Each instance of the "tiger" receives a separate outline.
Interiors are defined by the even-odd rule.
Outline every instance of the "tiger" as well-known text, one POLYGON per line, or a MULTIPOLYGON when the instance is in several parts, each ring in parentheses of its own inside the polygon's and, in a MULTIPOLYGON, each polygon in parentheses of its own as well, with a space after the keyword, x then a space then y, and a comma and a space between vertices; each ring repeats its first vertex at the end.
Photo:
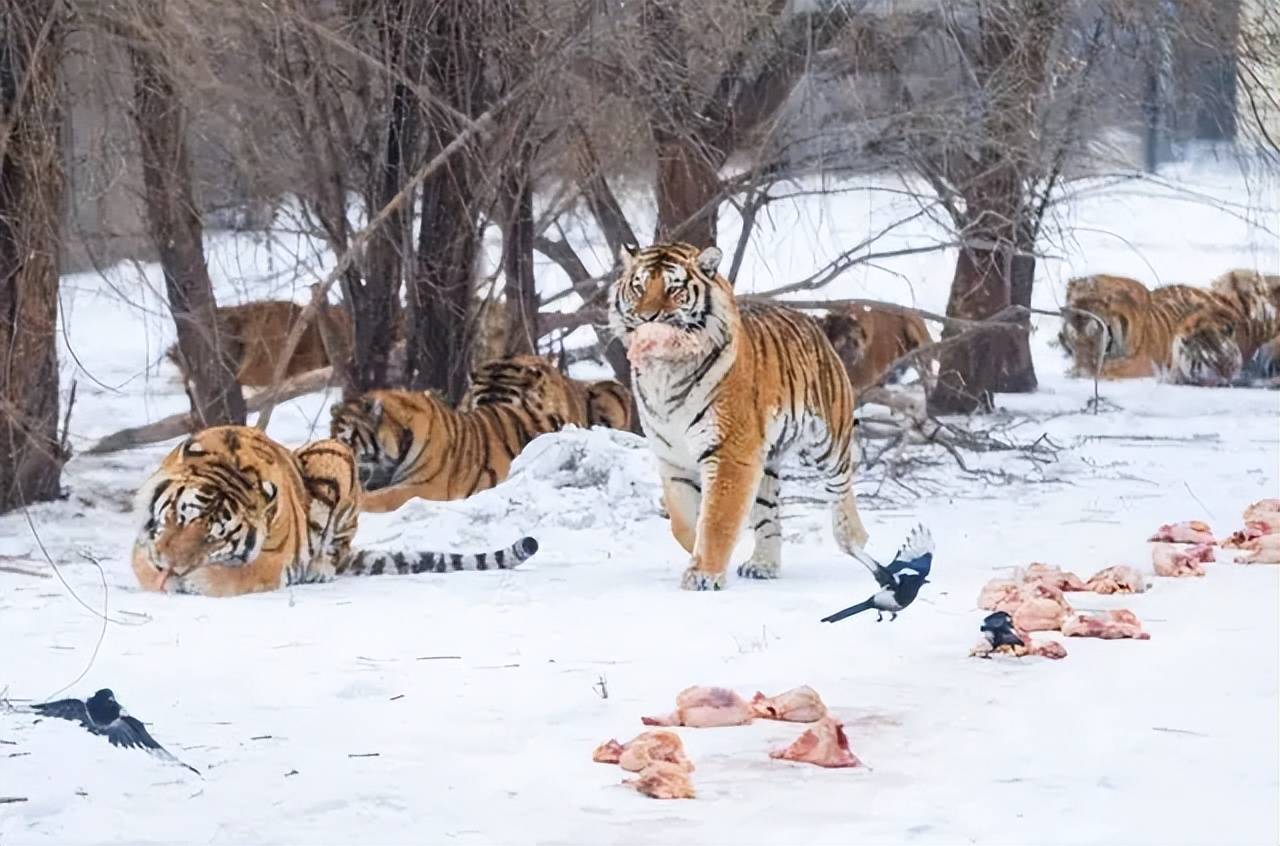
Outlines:
MULTIPOLYGON (((887 374, 890 366, 905 354, 930 344, 932 339, 922 319, 917 315, 866 306, 854 306, 830 310, 820 321, 824 332, 845 367, 855 392, 878 385, 882 379, 895 377, 904 367, 897 368, 894 373, 887 374)), ((931 371, 928 361, 920 360, 917 367, 927 383, 931 371)))
POLYGON ((514 568, 537 552, 538 543, 529 536, 495 553, 404 553, 353 549, 361 498, 354 456, 346 445, 331 439, 316 441, 293 452, 253 427, 219 426, 198 431, 172 450, 138 491, 134 511, 144 519, 132 549, 131 567, 143 590, 223 597, 275 590, 284 586, 329 581, 340 575, 370 575, 514 568))
POLYGON ((1244 376, 1261 373, 1265 379, 1271 368, 1272 346, 1269 342, 1280 335, 1280 276, 1269 276, 1246 270, 1231 270, 1211 282, 1209 292, 1212 302, 1184 318, 1173 334, 1169 382, 1205 386, 1233 385, 1244 376))
POLYGON ((1070 374, 1074 376, 1113 378, 1135 378, 1154 376, 1154 368, 1148 356, 1134 352, 1135 344, 1140 345, 1143 337, 1143 317, 1150 308, 1151 293, 1143 283, 1129 277, 1097 274, 1070 279, 1067 284, 1066 305, 1058 338, 1060 345, 1073 361, 1070 374))
POLYGON ((713 245, 702 249, 680 242, 620 249, 620 273, 610 292, 610 329, 624 341, 632 365, 633 389, 642 429, 658 462, 663 498, 673 536, 691 557, 680 581, 685 590, 720 590, 726 586, 726 568, 739 534, 749 520, 756 540, 752 556, 736 570, 742 578, 771 579, 779 576, 781 560, 779 497, 784 459, 795 458, 817 478, 821 498, 831 502, 833 534, 843 552, 857 557, 867 540, 851 484, 858 455, 854 434, 854 391, 842 363, 816 319, 778 305, 735 300, 731 284, 718 271, 723 252, 713 245))
MULTIPOLYGON (((242 387, 268 387, 272 382, 279 352, 284 345, 292 327, 300 320, 304 306, 288 301, 265 300, 217 308, 217 317, 226 335, 225 341, 236 368, 236 380, 242 387)), ((323 341, 318 320, 313 320, 306 328, 285 372, 287 378, 331 365, 323 341)), ((328 305, 322 318, 330 320, 332 325, 347 338, 351 337, 351 319, 345 307, 328 305)), ((166 352, 166 357, 176 366, 183 381, 188 379, 188 368, 178 345, 174 343, 166 352)))
POLYGON ((512 461, 534 437, 572 425, 602 424, 622 428, 630 424, 627 397, 621 385, 602 383, 583 385, 563 375, 548 362, 533 355, 491 362, 475 371, 471 387, 456 409, 432 391, 378 390, 331 407, 331 436, 349 446, 357 457, 365 511, 383 512, 397 509, 410 499, 459 500, 494 486, 506 478, 512 461))

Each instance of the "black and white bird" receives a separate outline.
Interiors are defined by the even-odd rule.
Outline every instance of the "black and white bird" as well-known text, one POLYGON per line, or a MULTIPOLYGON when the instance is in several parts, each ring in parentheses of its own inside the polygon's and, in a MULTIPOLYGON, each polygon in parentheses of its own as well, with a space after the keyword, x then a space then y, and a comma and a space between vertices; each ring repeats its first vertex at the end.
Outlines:
POLYGON ((33 705, 32 710, 44 716, 77 722, 92 733, 106 737, 112 745, 125 748, 139 748, 160 759, 179 764, 199 775, 199 771, 181 761, 166 750, 148 733, 142 722, 128 714, 120 705, 110 689, 101 689, 87 700, 65 699, 33 705))
POLYGON ((877 622, 882 621, 884 613, 889 613, 891 622, 904 609, 914 601, 923 585, 929 582, 928 578, 931 568, 934 544, 930 533, 922 526, 916 526, 887 568, 879 564, 862 549, 853 554, 873 575, 881 589, 863 602, 842 610, 822 619, 822 622, 836 622, 865 611, 873 609, 877 611, 877 622))
POLYGON ((983 636, 993 649, 1003 646, 1022 646, 1026 645, 1014 629, 1011 615, 1002 611, 993 613, 985 617, 980 627, 983 636))

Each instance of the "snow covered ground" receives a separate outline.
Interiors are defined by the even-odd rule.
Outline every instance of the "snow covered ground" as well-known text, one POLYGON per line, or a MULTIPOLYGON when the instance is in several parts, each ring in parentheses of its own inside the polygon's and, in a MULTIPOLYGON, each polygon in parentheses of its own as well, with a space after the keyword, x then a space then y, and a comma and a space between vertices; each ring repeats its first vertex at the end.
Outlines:
MULTIPOLYGON (((1152 633, 1150 642, 1069 640, 1066 661, 976 661, 965 654, 977 638, 979 586, 1007 568, 1040 559, 1087 575, 1113 563, 1148 564, 1144 540, 1160 522, 1201 518, 1225 535, 1250 501, 1280 494, 1280 393, 1174 387, 1146 380, 1103 385, 1104 411, 1085 413, 1093 384, 1064 378, 1053 318, 1040 318, 1034 344, 1042 391, 999 401, 1019 441, 1046 435, 1064 448, 1046 469, 1006 485, 938 468, 920 496, 874 497, 871 483, 859 485, 873 553, 888 558, 916 521, 932 528, 939 550, 927 592, 893 624, 865 615, 829 627, 818 618, 866 596, 874 584, 829 538, 827 515, 801 506, 787 510, 784 578, 702 595, 676 589, 685 560, 656 510, 656 476, 644 444, 623 434, 571 432, 534 442, 509 483, 462 503, 410 504, 395 514, 364 517, 358 543, 393 548, 491 548, 531 532, 542 542, 538 556, 517 571, 372 578, 227 600, 140 594, 127 565, 133 491, 169 446, 71 460, 65 475, 69 499, 0 518, 0 565, 37 571, 39 576, 0 571, 0 687, 15 704, 110 687, 170 750, 204 775, 118 749, 72 725, 0 710, 0 794, 28 800, 0 806, 0 842, 855 843, 1276 843, 1280 836, 1280 568, 1213 563, 1204 579, 1160 580, 1140 597, 1070 596, 1078 609, 1130 607, 1152 633), (825 770, 767 758, 803 727, 766 721, 739 728, 680 731, 693 761, 697 801, 656 803, 620 786, 621 771, 589 760, 597 742, 637 734, 641 715, 668 711, 678 691, 691 684, 724 684, 747 695, 812 684, 844 723, 867 770, 825 770)), ((1090 270, 1133 274, 1151 283, 1206 282, 1229 267, 1280 268, 1275 186, 1219 163, 1165 172, 1173 189, 1113 185, 1077 199, 1062 212, 1074 235, 1050 247, 1037 284, 1037 305, 1056 306, 1067 277, 1090 270), (1212 208, 1192 193, 1239 205, 1212 208)), ((73 444, 184 409, 185 399, 160 355, 172 335, 156 294, 154 266, 66 278, 64 386, 77 379, 73 444)), ((859 192, 781 211, 748 257, 740 288, 760 291, 806 276, 840 250, 903 212, 894 196, 859 192)), ((228 235, 211 238, 210 257, 222 296, 299 296, 326 258, 283 236, 271 244, 228 235)), ((860 268, 823 293, 944 306, 954 254, 943 251, 860 268)), ((274 418, 271 434, 292 445, 326 430, 327 398, 292 401, 274 418)), ((918 220, 895 237, 895 247, 941 239, 942 231, 918 220)), ((1027 475, 1026 466, 997 453, 983 464, 1027 475)))

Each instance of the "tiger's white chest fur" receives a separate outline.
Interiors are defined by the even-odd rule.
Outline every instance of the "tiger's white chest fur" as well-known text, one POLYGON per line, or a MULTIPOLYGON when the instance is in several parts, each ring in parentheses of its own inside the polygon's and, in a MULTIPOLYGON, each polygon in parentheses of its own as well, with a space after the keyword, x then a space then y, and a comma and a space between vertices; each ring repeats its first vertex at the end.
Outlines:
POLYGON ((731 346, 718 353, 715 361, 708 362, 706 358, 690 361, 651 360, 633 369, 633 381, 641 425, 652 448, 660 459, 675 466, 691 469, 696 468, 698 456, 719 442, 718 415, 713 405, 717 388, 733 365, 734 353, 731 346))

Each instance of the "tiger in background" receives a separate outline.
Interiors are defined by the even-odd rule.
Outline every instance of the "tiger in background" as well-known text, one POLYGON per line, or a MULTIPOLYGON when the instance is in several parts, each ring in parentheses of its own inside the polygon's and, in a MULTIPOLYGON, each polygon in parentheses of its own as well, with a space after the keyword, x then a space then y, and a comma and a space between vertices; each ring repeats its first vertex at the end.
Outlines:
POLYGON ((1120 378, 1150 377, 1155 372, 1150 356, 1144 353, 1146 336, 1145 315, 1151 307, 1151 292, 1141 282, 1128 277, 1096 274, 1068 280, 1066 292, 1066 306, 1058 339, 1060 345, 1072 360, 1070 375, 1083 377, 1120 378))
MULTIPOLYGON (((226 335, 224 340, 236 369, 236 380, 243 387, 262 388, 271 384, 279 355, 293 326, 300 321, 304 306, 288 301, 265 300, 217 308, 218 321, 226 335)), ((286 378, 331 365, 318 321, 325 319, 346 338, 350 340, 352 331, 349 313, 343 305, 325 305, 324 313, 308 324, 285 372, 286 378)), ((184 382, 188 377, 188 369, 178 345, 174 343, 166 352, 166 356, 178 369, 184 382)))
POLYGON ((486 554, 369 551, 352 549, 362 497, 351 449, 334 440, 321 440, 292 452, 253 427, 221 426, 199 431, 173 450, 139 491, 134 509, 144 520, 133 548, 131 562, 136 577, 144 590, 201 594, 219 597, 274 590, 286 585, 329 581, 340 575, 371 575, 513 568, 537 552, 537 541, 527 536, 506 549, 486 554))
POLYGON ((1268 378, 1275 367, 1275 341, 1280 334, 1280 276, 1270 276, 1247 270, 1230 270, 1219 277, 1210 284, 1211 304, 1185 317, 1173 334, 1170 382, 1206 386, 1231 385, 1248 376, 1268 378))
POLYGON ((723 589, 728 562, 740 533, 749 520, 756 539, 751 558, 737 569, 740 576, 765 579, 779 576, 782 532, 778 521, 780 476, 784 459, 794 457, 818 475, 821 496, 833 503, 833 530, 840 549, 854 556, 867 540, 851 487, 857 454, 854 438, 854 393, 842 363, 816 320, 782 306, 736 302, 730 283, 717 272, 723 254, 714 245, 701 250, 684 242, 621 250, 621 272, 611 291, 610 324, 628 348, 639 419, 659 464, 664 499, 674 537, 691 556, 681 587, 692 590, 723 589))
POLYGON ((599 424, 621 429, 629 425, 629 402, 624 388, 616 382, 580 383, 560 373, 551 363, 533 355, 489 362, 473 373, 473 384, 456 409, 433 392, 378 390, 331 407, 331 435, 351 448, 357 457, 360 481, 364 489, 363 509, 372 512, 394 511, 410 499, 456 500, 495 486, 506 478, 512 461, 533 438, 570 424, 582 427, 599 424))
POLYGON ((917 315, 866 306, 849 306, 830 310, 819 322, 845 368, 855 391, 861 391, 879 384, 883 378, 895 379, 906 366, 916 366, 927 386, 932 375, 931 364, 927 357, 922 357, 913 365, 904 365, 887 374, 891 365, 904 355, 933 343, 924 321, 917 315))

